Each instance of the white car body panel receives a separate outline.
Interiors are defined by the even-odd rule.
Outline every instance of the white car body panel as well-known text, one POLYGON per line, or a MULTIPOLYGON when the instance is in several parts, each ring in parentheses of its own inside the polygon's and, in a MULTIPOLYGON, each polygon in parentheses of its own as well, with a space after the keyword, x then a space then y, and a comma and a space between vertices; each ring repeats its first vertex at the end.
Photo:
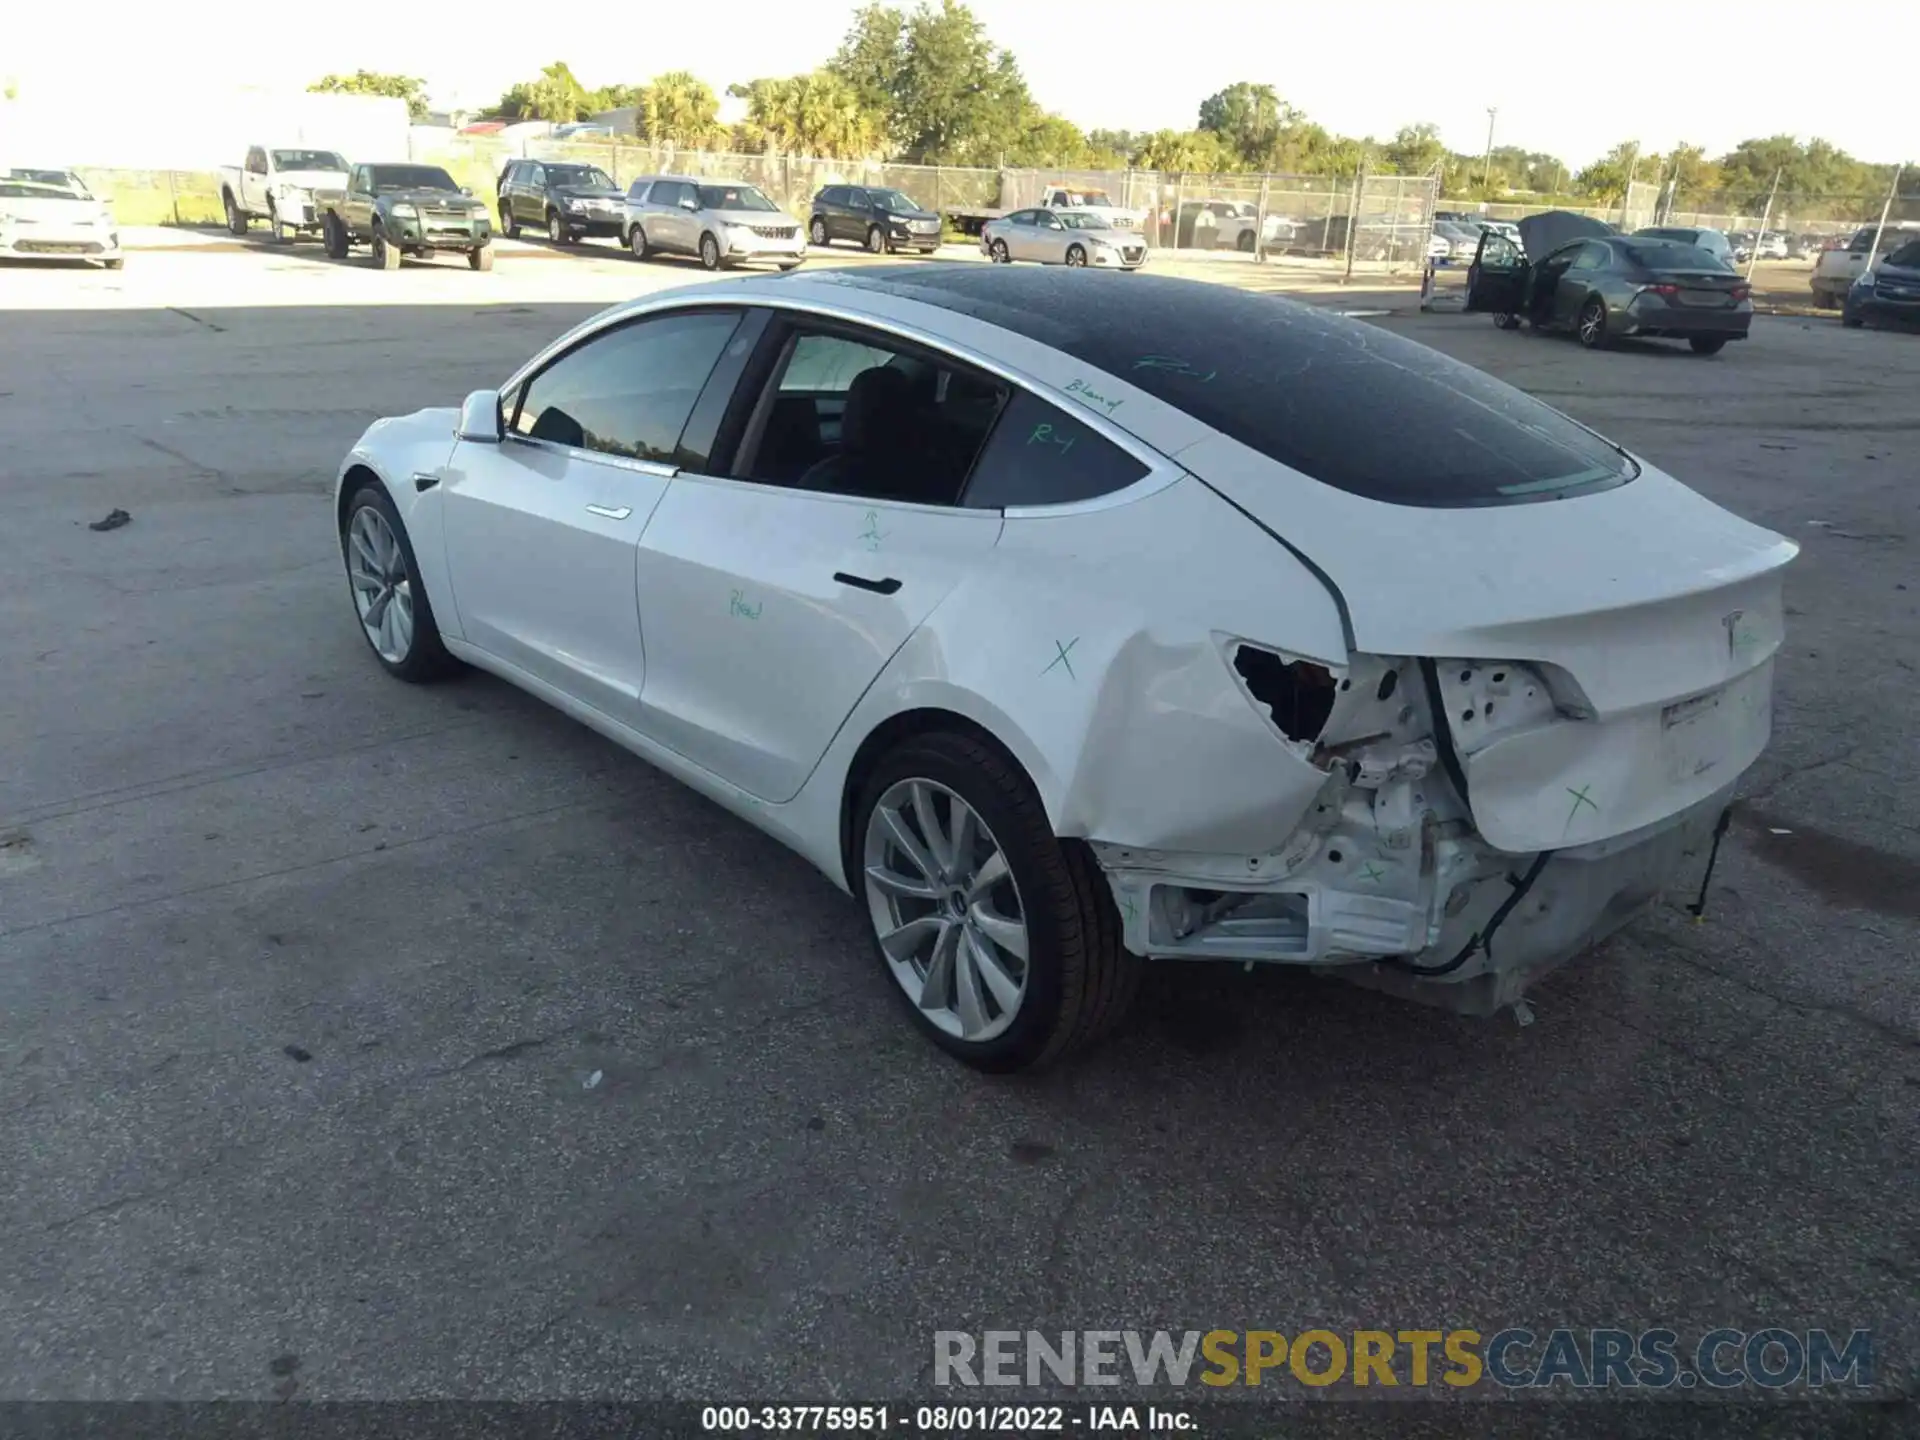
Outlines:
POLYGON ((451 409, 375 423, 341 469, 371 468, 399 506, 449 650, 549 700, 794 848, 848 890, 842 826, 864 747, 915 711, 945 711, 990 733, 1027 771, 1057 835, 1087 840, 1111 885, 1129 949, 1148 955, 1312 964, 1459 1009, 1489 1010, 1638 912, 1710 841, 1727 797, 1770 737, 1773 660, 1782 640, 1781 572, 1798 547, 1720 509, 1648 464, 1627 484, 1570 500, 1416 511, 1337 490, 1251 450, 1124 379, 978 317, 828 274, 654 294, 584 322, 531 360, 509 384, 601 325, 691 303, 800 308, 930 343, 1068 407, 1151 469, 1125 491, 1069 506, 992 512, 898 505, 659 470, 622 495, 619 528, 585 529, 589 460, 558 456, 552 485, 511 517, 503 447, 454 442, 451 409), (1314 733, 1286 733, 1233 662, 1243 645, 1328 684, 1332 709, 1314 733), (1506 919, 1515 873, 1540 883, 1503 931, 1499 962, 1467 943, 1506 919), (1460 953, 1442 982, 1369 962, 1460 953), (529 553, 541 585, 577 572, 590 589, 540 601, 522 579, 529 553), (834 578, 901 582, 885 595, 834 578), (632 536, 631 590, 621 552, 632 536), (1411 525, 1419 545, 1390 543, 1411 525))

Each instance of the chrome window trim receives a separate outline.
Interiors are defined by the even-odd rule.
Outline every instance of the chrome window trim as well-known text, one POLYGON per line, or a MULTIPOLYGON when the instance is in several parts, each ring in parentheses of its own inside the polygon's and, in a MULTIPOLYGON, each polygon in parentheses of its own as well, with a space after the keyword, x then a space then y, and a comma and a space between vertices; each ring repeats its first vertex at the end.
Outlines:
MULTIPOLYGON (((677 312, 739 307, 795 313, 894 336, 999 378, 1066 414, 1148 468, 1148 473, 1123 489, 1085 500, 1055 505, 1001 507, 1007 518, 1063 517, 1133 503, 1172 485, 1187 474, 1175 461, 1090 410, 1082 413, 1060 405, 1055 388, 1006 363, 916 325, 823 300, 711 286, 716 293, 707 296, 681 289, 597 316, 558 339, 521 367, 501 389, 503 394, 514 391, 546 364, 618 325, 677 312)), ((793 487, 741 480, 764 489, 791 491, 793 487)), ((968 506, 931 507, 938 510, 965 510, 968 506)))

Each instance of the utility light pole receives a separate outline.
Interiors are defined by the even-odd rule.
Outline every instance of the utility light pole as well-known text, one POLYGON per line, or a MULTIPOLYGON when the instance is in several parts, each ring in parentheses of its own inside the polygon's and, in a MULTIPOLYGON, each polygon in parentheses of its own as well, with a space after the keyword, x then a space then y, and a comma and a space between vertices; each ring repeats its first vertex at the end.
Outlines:
POLYGON ((1874 265, 1879 255, 1881 242, 1891 207, 1898 195, 1899 185, 1906 166, 1902 163, 1896 167, 1894 177, 1875 229, 1873 246, 1869 254, 1867 263, 1870 268, 1874 265))
POLYGON ((1485 188, 1489 181, 1490 174, 1491 154, 1493 146, 1495 120, 1497 116, 1497 107, 1488 107, 1489 125, 1487 136, 1485 153, 1483 164, 1482 187, 1485 188))

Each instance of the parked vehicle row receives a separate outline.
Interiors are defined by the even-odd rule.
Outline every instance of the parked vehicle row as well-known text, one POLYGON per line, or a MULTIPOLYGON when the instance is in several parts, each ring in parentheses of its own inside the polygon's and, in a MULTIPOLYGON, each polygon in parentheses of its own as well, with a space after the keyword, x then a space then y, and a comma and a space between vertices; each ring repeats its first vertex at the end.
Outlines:
POLYGON ((0 259, 61 257, 92 260, 113 271, 124 267, 118 228, 109 205, 95 196, 72 170, 16 168, 0 171, 0 259))
POLYGON ((1842 323, 1849 328, 1859 328, 1871 322, 1890 321, 1904 325, 1920 324, 1920 233, 1910 231, 1904 243, 1861 272, 1848 288, 1842 306, 1842 323))

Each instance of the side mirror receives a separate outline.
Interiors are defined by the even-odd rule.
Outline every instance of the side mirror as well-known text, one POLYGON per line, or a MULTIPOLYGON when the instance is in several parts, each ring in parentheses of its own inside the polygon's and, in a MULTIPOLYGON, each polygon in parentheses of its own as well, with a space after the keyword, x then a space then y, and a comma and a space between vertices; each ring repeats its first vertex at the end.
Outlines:
POLYGON ((457 433, 457 439, 476 443, 497 444, 502 440, 503 424, 499 391, 494 390, 476 390, 467 396, 461 407, 457 433))
POLYGON ((471 187, 462 186, 460 193, 464 196, 471 197, 474 193, 471 187))
POLYGON ((699 208, 699 203, 697 199, 689 198, 685 198, 680 201, 681 208, 691 212, 697 212, 699 208))

